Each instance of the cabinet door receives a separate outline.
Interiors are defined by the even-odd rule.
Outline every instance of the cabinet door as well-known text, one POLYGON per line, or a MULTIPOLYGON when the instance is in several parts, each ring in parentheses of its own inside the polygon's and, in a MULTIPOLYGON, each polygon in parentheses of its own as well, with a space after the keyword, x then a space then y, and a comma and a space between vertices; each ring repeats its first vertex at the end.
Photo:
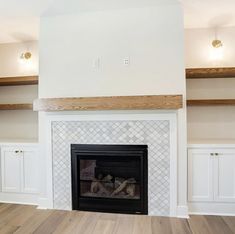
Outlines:
POLYGON ((214 195, 215 201, 222 202, 235 202, 235 150, 225 149, 223 150, 219 150, 219 152, 217 151, 214 162, 214 195))
POLYGON ((39 176, 38 154, 37 152, 38 151, 33 148, 25 148, 23 149, 22 158, 22 179, 21 177, 22 184, 21 182, 22 187, 21 189, 23 193, 36 193, 38 192, 39 176))
POLYGON ((20 192, 21 188, 21 155, 18 149, 10 148, 6 147, 1 149, 1 171, 2 191, 5 192, 20 192))
POLYGON ((191 201, 213 201, 213 158, 210 150, 202 149, 189 149, 188 152, 188 200, 191 201))

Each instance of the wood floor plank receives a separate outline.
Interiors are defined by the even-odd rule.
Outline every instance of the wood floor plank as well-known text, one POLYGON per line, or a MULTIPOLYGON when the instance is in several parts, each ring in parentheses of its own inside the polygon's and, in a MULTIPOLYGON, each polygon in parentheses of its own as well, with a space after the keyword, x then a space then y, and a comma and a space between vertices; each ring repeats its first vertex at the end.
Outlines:
POLYGON ((98 219, 99 219, 100 215, 100 213, 87 212, 83 212, 83 215, 81 219, 79 220, 77 220, 77 225, 75 225, 75 226, 71 233, 74 234, 92 234, 93 232, 98 219))
POLYGON ((11 218, 8 222, 9 225, 16 226, 22 226, 22 224, 26 222, 29 218, 31 218, 36 211, 36 207, 34 206, 23 206, 15 216, 11 218))
POLYGON ((64 211, 53 211, 51 215, 49 215, 49 216, 34 232, 34 234, 40 234, 45 233, 49 234, 54 232, 58 225, 62 222, 66 215, 66 212, 64 211))
POLYGON ((224 216, 223 219, 225 222, 229 227, 234 234, 235 234, 235 216, 231 217, 232 216, 224 216))
POLYGON ((15 231, 20 227, 16 226, 9 225, 5 225, 1 228, 0 229, 0 233, 3 234, 11 234, 15 233, 15 231))
POLYGON ((74 232, 76 231, 73 231, 78 222, 82 219, 83 215, 83 212, 73 211, 69 211, 66 216, 62 222, 58 225, 56 229, 53 233, 54 234, 75 233, 74 232))
POLYGON ((222 217, 216 216, 205 216, 205 218, 207 221, 211 231, 214 234, 233 234, 233 233, 229 227, 225 222, 222 217))
POLYGON ((1 204, 0 209, 0 216, 2 212, 10 207, 13 207, 14 208, 12 204, 1 204))
POLYGON ((136 215, 135 218, 133 230, 133 234, 152 234, 151 221, 151 217, 147 216, 142 216, 136 215))
POLYGON ((213 234, 210 228, 206 219, 205 220, 205 216, 201 215, 193 215, 189 217, 191 218, 187 220, 189 221, 188 222, 193 233, 194 234, 213 234))
POLYGON ((17 205, 11 204, 13 205, 10 205, 5 209, 1 212, 0 226, 5 225, 7 223, 13 218, 20 214, 22 214, 22 208, 23 210, 25 206, 23 205, 17 205))
POLYGON ((92 212, 70 211, 42 210, 38 210, 33 206, 6 204, 0 204, 0 234, 51 234, 49 233, 58 234, 235 234, 235 217, 210 216, 196 215, 190 217, 190 219, 184 219, 161 217, 153 217, 142 215, 109 214, 92 212))
POLYGON ((133 232, 135 217, 134 215, 119 215, 117 219, 116 225, 115 229, 113 233, 116 234, 132 234, 133 232))
POLYGON ((114 230, 116 222, 112 220, 105 220, 99 219, 96 224, 93 231, 93 234, 112 234, 114 230))
POLYGON ((170 219, 172 231, 173 234, 192 234, 192 232, 189 225, 187 220, 186 219, 172 218, 170 219))
POLYGON ((50 215, 51 215, 53 211, 49 210, 36 210, 34 214, 24 223, 23 223, 21 227, 18 228, 14 234, 30 234, 34 232, 49 216, 50 215))
POLYGON ((168 234, 172 234, 172 232, 170 218, 166 217, 152 217, 152 223, 151 221, 152 230, 153 234, 163 234, 161 233, 168 234))

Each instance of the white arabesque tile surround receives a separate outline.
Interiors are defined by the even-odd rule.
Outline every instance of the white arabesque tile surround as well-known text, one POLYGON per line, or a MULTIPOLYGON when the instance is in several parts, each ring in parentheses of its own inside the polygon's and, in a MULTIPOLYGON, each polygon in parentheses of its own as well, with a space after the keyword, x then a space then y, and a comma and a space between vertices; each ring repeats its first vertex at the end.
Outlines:
POLYGON ((176 215, 176 186, 176 164, 177 146, 176 121, 177 117, 175 112, 167 113, 154 112, 154 111, 139 113, 125 111, 123 112, 89 112, 84 114, 68 115, 48 114, 47 119, 50 133, 52 169, 52 197, 53 208, 60 209, 71 210, 71 171, 70 148, 70 144, 144 144, 148 145, 148 205, 149 215, 155 215, 172 216, 176 215))

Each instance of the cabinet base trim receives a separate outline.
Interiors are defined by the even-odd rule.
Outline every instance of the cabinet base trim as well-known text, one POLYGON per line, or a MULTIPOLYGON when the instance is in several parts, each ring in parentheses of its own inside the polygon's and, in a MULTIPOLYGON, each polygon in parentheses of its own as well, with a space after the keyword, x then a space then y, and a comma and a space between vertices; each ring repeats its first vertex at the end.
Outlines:
POLYGON ((38 205, 38 195, 32 194, 28 194, 10 193, 0 193, 0 202, 3 203, 17 204, 30 205, 38 205))
POLYGON ((53 203, 50 202, 50 199, 49 199, 45 197, 39 197, 38 200, 38 207, 36 208, 41 209, 53 209, 53 203))
POLYGON ((177 209, 177 217, 180 218, 189 218, 188 211, 188 206, 178 206, 177 209))
POLYGON ((194 215, 212 215, 229 216, 235 216, 235 203, 227 203, 203 202, 189 202, 188 204, 189 210, 189 214, 194 215))

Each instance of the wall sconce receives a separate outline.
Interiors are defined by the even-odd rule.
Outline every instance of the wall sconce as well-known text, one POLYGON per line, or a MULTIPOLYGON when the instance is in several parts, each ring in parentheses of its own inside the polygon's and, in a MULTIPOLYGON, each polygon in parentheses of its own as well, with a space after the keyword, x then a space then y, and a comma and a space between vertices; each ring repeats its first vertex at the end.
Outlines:
POLYGON ((212 46, 215 48, 219 48, 223 46, 222 41, 217 39, 216 39, 212 41, 212 46))
POLYGON ((27 52, 29 51, 26 52, 21 54, 20 59, 29 60, 32 56, 31 52, 27 52))
POLYGON ((28 51, 21 53, 20 57, 19 58, 20 67, 22 70, 22 71, 26 72, 26 71, 28 72, 34 70, 35 65, 33 60, 32 57, 32 53, 28 51))
POLYGON ((212 42, 211 44, 212 44, 211 52, 211 56, 210 56, 212 60, 217 61, 222 60, 223 58, 223 44, 221 40, 217 39, 217 33, 215 33, 215 38, 212 42))

